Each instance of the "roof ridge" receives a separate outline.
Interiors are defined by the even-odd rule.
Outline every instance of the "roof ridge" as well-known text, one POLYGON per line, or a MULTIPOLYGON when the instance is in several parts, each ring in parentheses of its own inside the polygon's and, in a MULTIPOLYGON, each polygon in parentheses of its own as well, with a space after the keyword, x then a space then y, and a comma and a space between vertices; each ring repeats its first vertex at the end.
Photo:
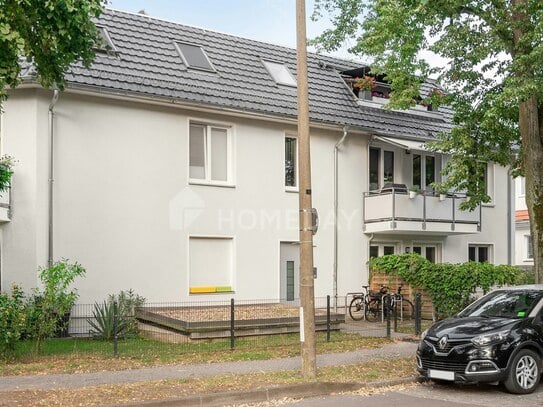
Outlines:
MULTIPOLYGON (((240 39, 251 42, 284 49, 287 50, 296 52, 296 48, 265 41, 258 40, 216 30, 212 30, 205 28, 193 25, 182 23, 164 18, 118 9, 111 7, 105 7, 104 10, 113 12, 114 13, 121 13, 130 15, 135 17, 158 21, 203 31, 204 32, 217 34, 240 39)), ((326 54, 320 54, 316 52, 308 52, 308 55, 317 58, 327 58, 339 62, 351 64, 358 64, 362 66, 368 66, 368 64, 358 60, 337 57, 326 54)))

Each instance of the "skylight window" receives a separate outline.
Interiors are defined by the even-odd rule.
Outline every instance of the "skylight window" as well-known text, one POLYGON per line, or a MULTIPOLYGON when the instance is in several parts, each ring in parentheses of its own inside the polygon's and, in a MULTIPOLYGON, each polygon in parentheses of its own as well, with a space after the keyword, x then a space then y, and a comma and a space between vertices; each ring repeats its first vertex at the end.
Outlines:
POLYGON ((115 54, 117 51, 112 41, 106 28, 104 27, 97 26, 98 32, 98 38, 97 42, 93 48, 95 52, 102 53, 111 54, 115 54))
POLYGON ((206 71, 215 72, 215 70, 202 47, 183 43, 177 43, 176 41, 175 45, 185 65, 190 68, 206 71))
POLYGON ((270 74, 277 84, 291 86, 296 87, 296 81, 295 79, 289 70, 284 64, 267 61, 262 60, 262 62, 270 74))

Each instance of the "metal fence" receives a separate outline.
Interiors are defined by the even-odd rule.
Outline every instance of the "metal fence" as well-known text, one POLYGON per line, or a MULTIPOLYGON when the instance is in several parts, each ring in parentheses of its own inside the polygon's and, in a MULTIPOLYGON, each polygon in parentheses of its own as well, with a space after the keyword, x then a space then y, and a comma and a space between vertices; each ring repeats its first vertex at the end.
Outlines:
MULTIPOLYGON (((120 354, 144 354, 148 351, 151 358, 153 348, 179 353, 213 352, 234 349, 256 350, 297 344, 300 339, 299 300, 231 300, 225 301, 146 303, 140 307, 128 309, 121 304, 95 304, 77 304, 72 310, 66 335, 81 342, 92 342, 94 348, 99 347, 105 352, 120 354)), ((384 297, 378 318, 366 319, 364 309, 361 317, 352 318, 349 310, 353 297, 341 297, 335 300, 328 297, 315 298, 315 327, 318 343, 351 340, 362 337, 393 337, 418 334, 421 328, 420 296, 413 312, 408 315, 391 306, 384 297)))

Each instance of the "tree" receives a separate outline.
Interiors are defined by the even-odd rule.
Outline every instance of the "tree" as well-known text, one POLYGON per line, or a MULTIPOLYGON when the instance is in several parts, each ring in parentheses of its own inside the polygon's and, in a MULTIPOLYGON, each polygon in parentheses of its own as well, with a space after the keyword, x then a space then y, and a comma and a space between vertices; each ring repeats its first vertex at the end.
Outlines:
POLYGON ((20 83, 21 67, 30 64, 35 68, 40 85, 48 88, 55 84, 61 91, 64 86, 64 75, 74 61, 81 60, 85 66, 89 66, 94 56, 93 46, 99 41, 98 31, 91 18, 99 16, 103 8, 104 0, 0 0, 0 103, 7 97, 6 86, 16 87, 20 83))
POLYGON ((453 122, 455 126, 449 133, 438 135, 438 140, 433 147, 451 155, 451 161, 444 171, 448 175, 447 186, 467 191, 471 197, 467 209, 472 209, 480 203, 489 201, 483 181, 485 162, 493 162, 510 167, 513 176, 522 175, 526 176, 526 200, 529 211, 534 248, 535 276, 537 282, 543 282, 543 171, 539 170, 543 159, 543 38, 543 3, 538 0, 316 0, 314 18, 322 17, 324 11, 331 16, 334 27, 325 31, 312 42, 322 49, 329 51, 338 49, 346 39, 355 39, 355 45, 348 51, 373 58, 372 72, 384 73, 392 88, 390 107, 407 108, 420 96, 419 87, 430 75, 436 75, 447 94, 436 92, 428 97, 433 104, 448 103, 454 108, 453 122), (441 67, 432 67, 421 55, 429 50, 446 60, 441 67))

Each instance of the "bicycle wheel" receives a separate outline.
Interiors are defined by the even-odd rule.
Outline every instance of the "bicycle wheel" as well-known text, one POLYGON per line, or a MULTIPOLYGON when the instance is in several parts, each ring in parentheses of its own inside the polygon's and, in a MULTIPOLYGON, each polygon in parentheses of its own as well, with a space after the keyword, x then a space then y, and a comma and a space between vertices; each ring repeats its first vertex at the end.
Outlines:
POLYGON ((364 301, 363 298, 359 297, 354 297, 351 302, 349 308, 349 314, 353 320, 357 321, 363 319, 365 311, 364 301))
MULTIPOLYGON (((399 320, 407 321, 411 321, 414 320, 415 315, 413 303, 409 300, 404 298, 401 302, 402 305, 401 310, 398 306, 398 316, 397 316, 399 320)), ((400 305, 399 301, 397 304, 400 305)))
POLYGON ((382 316, 381 313, 381 301, 377 299, 373 299, 371 300, 370 300, 366 307, 365 312, 365 316, 367 321, 371 322, 375 322, 380 321, 382 316))

